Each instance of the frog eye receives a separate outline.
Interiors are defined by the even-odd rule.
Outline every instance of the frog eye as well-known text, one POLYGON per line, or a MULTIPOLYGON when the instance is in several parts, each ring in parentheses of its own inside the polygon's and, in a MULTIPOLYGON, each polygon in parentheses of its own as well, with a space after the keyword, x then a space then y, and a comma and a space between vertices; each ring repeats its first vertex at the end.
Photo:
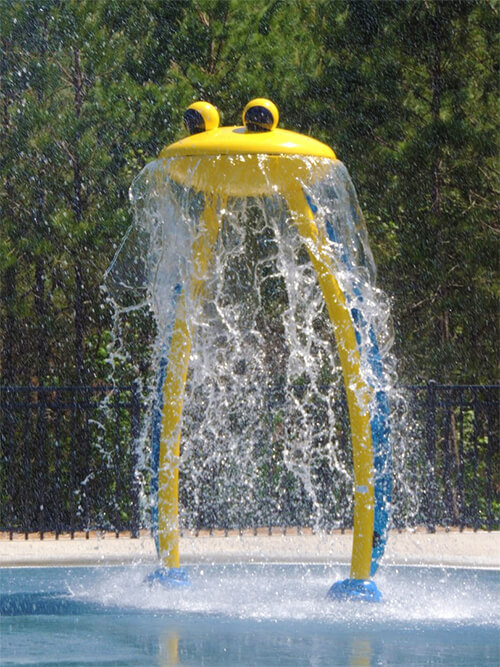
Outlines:
POLYGON ((275 104, 270 100, 263 98, 257 98, 250 101, 246 106, 243 112, 243 123, 249 132, 264 132, 273 130, 277 126, 279 119, 279 113, 275 104))
POLYGON ((199 133, 210 130, 215 129, 219 126, 220 118, 217 108, 208 102, 199 101, 190 105, 184 114, 183 120, 186 128, 190 135, 199 133))

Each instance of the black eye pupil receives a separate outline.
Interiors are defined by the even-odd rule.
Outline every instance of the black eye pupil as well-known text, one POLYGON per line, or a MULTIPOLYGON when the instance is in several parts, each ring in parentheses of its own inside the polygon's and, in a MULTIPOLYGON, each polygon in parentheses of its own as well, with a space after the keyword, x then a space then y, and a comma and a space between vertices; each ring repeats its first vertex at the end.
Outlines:
POLYGON ((205 131, 205 122, 203 116, 197 111, 193 109, 188 109, 184 114, 183 120, 186 128, 190 135, 196 134, 205 131))
POLYGON ((245 112, 245 124, 248 130, 258 132, 268 131, 272 129, 273 123, 273 115, 268 109, 262 106, 253 106, 245 112))

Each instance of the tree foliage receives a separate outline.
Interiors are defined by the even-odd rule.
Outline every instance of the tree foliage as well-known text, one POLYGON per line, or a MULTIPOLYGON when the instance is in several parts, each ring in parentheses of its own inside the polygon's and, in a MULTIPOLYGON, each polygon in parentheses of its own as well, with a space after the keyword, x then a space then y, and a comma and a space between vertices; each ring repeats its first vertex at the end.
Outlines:
MULTIPOLYGON (((0 278, 0 373, 2 384, 106 382, 110 370, 105 360, 112 322, 100 287, 105 269, 130 222, 128 190, 133 175, 165 145, 183 134, 180 122, 184 108, 195 99, 206 99, 221 108, 224 124, 240 123, 241 110, 251 97, 268 96, 278 104, 284 126, 311 134, 331 144, 351 171, 365 212, 379 270, 379 283, 392 296, 402 379, 411 382, 433 377, 443 382, 494 382, 497 359, 497 244, 498 136, 495 118, 498 88, 498 8, 485 0, 419 0, 376 2, 365 0, 258 0, 248 3, 237 0, 100 0, 0 0, 0 278)), ((137 325, 135 345, 139 353, 148 335, 137 325)))

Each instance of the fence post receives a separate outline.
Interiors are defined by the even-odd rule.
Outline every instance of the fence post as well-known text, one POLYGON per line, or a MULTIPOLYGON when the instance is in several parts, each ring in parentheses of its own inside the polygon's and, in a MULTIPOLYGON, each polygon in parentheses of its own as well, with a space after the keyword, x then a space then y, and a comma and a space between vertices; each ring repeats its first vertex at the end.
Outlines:
POLYGON ((130 459, 131 463, 131 538, 139 538, 140 524, 139 489, 139 481, 137 476, 138 456, 137 450, 141 427, 141 401, 140 382, 136 380, 132 383, 131 392, 131 455, 130 459))
POLYGON ((34 495, 37 518, 38 530, 41 540, 43 540, 46 527, 46 503, 45 498, 48 473, 47 458, 47 422, 47 398, 45 389, 41 386, 36 392, 36 427, 34 440, 35 448, 34 456, 35 468, 35 473, 34 477, 35 483, 34 495))
POLYGON ((493 393, 487 392, 486 398, 487 406, 487 449, 486 472, 487 477, 486 484, 486 491, 487 499, 486 508, 487 530, 492 531, 494 527, 493 504, 494 495, 493 484, 494 452, 498 451, 498 440, 497 438, 498 430, 494 428, 494 422, 498 416, 498 405, 493 402, 489 397, 493 398, 493 393))
POLYGON ((463 389, 461 387, 459 397, 459 445, 458 454, 459 458, 458 462, 457 485, 459 501, 459 510, 460 514, 459 521, 459 527, 461 533, 467 525, 467 516, 465 490, 465 468, 466 462, 464 454, 464 406, 465 402, 463 389))
POLYGON ((6 428, 3 430, 5 439, 2 444, 2 465, 5 465, 7 476, 5 483, 8 489, 6 506, 7 506, 6 526, 9 528, 9 537, 12 541, 14 532, 15 515, 14 502, 16 477, 14 465, 15 455, 15 448, 14 444, 15 440, 14 433, 15 429, 14 410, 14 398, 12 395, 12 387, 6 387, 5 394, 0 394, 5 396, 5 402, 1 409, 5 412, 5 420, 2 414, 2 424, 6 423, 6 428), (3 446, 7 448, 4 454, 3 446))
POLYGON ((425 491, 427 528, 429 532, 435 533, 435 502, 436 482, 435 473, 436 451, 436 383, 434 380, 429 380, 427 384, 427 392, 426 409, 427 413, 426 420, 426 487, 425 491))
POLYGON ((77 400, 74 387, 70 392, 70 451, 69 455, 70 463, 69 477, 70 497, 70 519, 69 526, 71 539, 74 539, 75 533, 75 517, 76 513, 75 498, 76 488, 75 490, 76 468, 76 446, 77 438, 76 431, 77 409, 77 400))
POLYGON ((19 488, 23 492, 19 496, 23 498, 22 504, 24 509, 21 523, 26 541, 28 539, 29 533, 33 531, 33 513, 34 509, 33 502, 33 487, 31 457, 30 445, 32 437, 31 434, 32 430, 31 423, 32 416, 31 393, 26 393, 24 405, 26 413, 23 431, 23 455, 22 470, 23 480, 19 488))
POLYGON ((478 444, 480 429, 480 402, 478 396, 477 388, 473 388, 473 438, 472 457, 473 469, 472 500, 472 511, 473 515, 472 522, 474 531, 478 530, 480 526, 479 505, 479 457, 478 444))

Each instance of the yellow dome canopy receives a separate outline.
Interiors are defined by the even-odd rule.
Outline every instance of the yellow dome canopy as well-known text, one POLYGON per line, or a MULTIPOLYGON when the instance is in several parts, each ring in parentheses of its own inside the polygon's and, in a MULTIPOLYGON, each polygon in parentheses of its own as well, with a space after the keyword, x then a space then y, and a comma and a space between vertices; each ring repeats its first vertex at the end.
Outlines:
MULTIPOLYGON (((335 159, 335 153, 329 146, 308 136, 275 127, 278 121, 278 111, 275 105, 271 101, 260 98, 250 101, 245 108, 244 115, 246 126, 213 127, 204 131, 197 129, 195 133, 176 142, 164 148, 160 154, 160 158, 195 156, 242 155, 260 154, 273 155, 296 155, 335 159), (259 111, 263 114, 269 114, 269 130, 264 122, 259 122, 259 111), (254 119, 252 123, 252 111, 255 111, 254 119)), ((217 110, 209 104, 197 102, 189 108, 201 111, 205 108, 212 107, 214 118, 217 110)))

